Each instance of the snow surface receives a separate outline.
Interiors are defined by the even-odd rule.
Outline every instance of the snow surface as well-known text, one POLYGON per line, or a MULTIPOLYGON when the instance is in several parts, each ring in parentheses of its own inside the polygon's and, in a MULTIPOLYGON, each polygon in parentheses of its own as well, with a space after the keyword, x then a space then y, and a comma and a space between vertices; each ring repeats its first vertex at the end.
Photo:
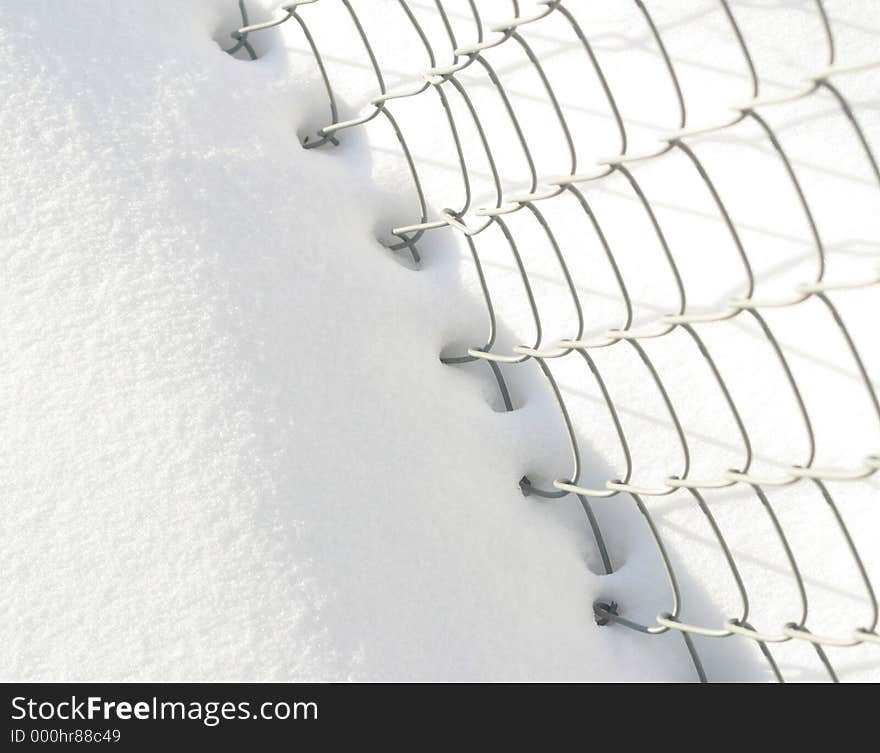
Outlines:
MULTIPOLYGON (((571 473, 566 438, 551 395, 534 363, 506 368, 517 410, 503 413, 486 364, 444 367, 437 355, 484 342, 486 315, 466 248, 450 230, 427 235, 421 271, 408 270, 382 243, 391 227, 419 220, 410 181, 393 134, 381 120, 346 132, 338 149, 303 150, 299 141, 327 121, 326 95, 299 28, 290 23, 259 36, 259 61, 234 60, 217 45, 238 22, 234 0, 149 2, 13 0, 0 4, 0 159, 7 167, 0 183, 2 464, 0 674, 4 679, 217 680, 694 680, 681 635, 650 636, 594 624, 591 604, 599 596, 620 602, 626 616, 649 622, 670 606, 668 587, 645 525, 626 495, 595 503, 617 572, 604 577, 579 501, 524 498, 516 485, 523 472, 542 485, 571 473)), ((880 192, 832 99, 819 96, 765 113, 784 139, 829 248, 829 279, 863 279, 877 269, 880 192)), ((782 294, 815 273, 809 231, 773 152, 754 126, 699 141, 760 273, 757 298, 782 294)), ((817 301, 769 313, 818 427, 819 466, 850 465, 879 446, 877 424, 839 335, 817 301)), ((635 167, 681 264, 695 307, 712 308, 744 288, 732 246, 707 194, 680 155, 635 167)), ((805 445, 794 407, 758 329, 741 319, 702 330, 756 437, 756 473, 801 462, 805 445)), ((581 12, 631 129, 633 153, 656 147, 656 136, 673 128, 676 109, 657 54, 630 4, 572 4, 581 12)), ((748 95, 746 71, 716 2, 659 1, 650 3, 682 77, 693 123, 715 122, 748 95)), ((806 574, 813 631, 839 635, 866 621, 867 601, 842 542, 818 494, 802 485, 770 492, 806 574)), ((692 444, 694 478, 712 478, 742 458, 735 428, 692 344, 680 332, 645 344, 667 384, 692 444)), ((772 530, 752 493, 740 486, 706 495, 743 571, 752 599, 752 622, 769 630, 797 617, 797 593, 772 530)), ((647 501, 683 579, 683 620, 716 626, 739 610, 734 584, 693 498, 686 491, 647 501)), ((824 63, 821 31, 810 1, 734 3, 769 94, 790 91, 824 63)), ((638 324, 670 310, 675 298, 644 216, 618 175, 586 188, 631 279, 638 324)), ((658 482, 680 463, 669 419, 632 351, 615 348, 596 355, 630 437, 639 480, 658 482)), ((525 29, 558 86, 585 165, 617 151, 613 124, 596 83, 570 73, 584 64, 559 18, 525 29)), ((432 212, 460 201, 460 175, 438 100, 428 94, 393 105, 420 164, 432 212)), ((302 10, 325 55, 345 118, 366 110, 377 84, 339 4, 324 0, 302 10)), ((618 476, 621 452, 587 372, 553 362, 585 449, 584 484, 618 476)), ((522 55, 505 44, 492 53, 533 142, 541 176, 566 173, 564 143, 546 135, 553 118, 522 55)), ((522 212, 510 216, 534 279, 549 343, 571 334, 573 315, 545 241, 522 212)), ((363 15, 390 87, 415 80, 428 61, 394 2, 363 15)), ((533 337, 514 268, 498 237, 481 247, 500 318, 498 353, 533 337)), ((876 58, 880 9, 868 1, 827 0, 842 63, 876 58)), ((830 484, 875 581, 879 574, 877 481, 830 484)), ((591 334, 622 323, 619 297, 593 237, 572 271, 586 296, 591 334)), ((710 680, 769 679, 769 670, 751 641, 696 638, 710 680)), ((873 376, 880 373, 877 288, 835 296, 873 376)), ((852 74, 842 83, 870 140, 880 145, 879 72, 852 74)), ((880 678, 877 646, 828 650, 843 679, 880 678)), ((810 646, 795 641, 773 648, 787 679, 824 679, 810 646)), ((541 205, 567 249, 590 235, 582 216, 563 198, 541 205)), ((512 139, 496 134, 507 194, 526 188, 526 171, 512 139)), ((475 207, 492 202, 491 181, 473 133, 464 134, 476 176, 475 207)), ((490 125, 503 122, 476 69, 465 72, 490 125)), ((413 2, 438 49, 449 50, 431 3, 413 2)), ((446 3, 460 40, 472 40, 464 0, 446 3)), ((272 2, 250 2, 253 21, 272 17, 272 2)), ((487 2, 486 15, 507 18, 510 3, 487 2)))

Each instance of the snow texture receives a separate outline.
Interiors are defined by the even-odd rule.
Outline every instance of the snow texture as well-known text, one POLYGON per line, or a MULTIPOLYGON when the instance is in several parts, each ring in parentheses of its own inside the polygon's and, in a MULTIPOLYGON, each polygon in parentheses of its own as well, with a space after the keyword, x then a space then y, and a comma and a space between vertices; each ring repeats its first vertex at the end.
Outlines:
MULTIPOLYGON (((235 60, 220 49, 240 22, 234 0, 128 2, 9 0, 0 4, 0 162, 0 247, 2 254, 0 397, 0 568, 0 672, 5 680, 694 680, 694 671, 679 633, 651 636, 593 622, 593 600, 614 598, 631 618, 650 622, 671 605, 668 586, 647 528, 626 494, 595 504, 617 572, 604 576, 578 499, 523 498, 516 483, 524 473, 543 485, 570 472, 567 440, 552 396, 534 363, 505 369, 517 410, 505 413, 486 364, 442 365, 437 355, 483 341, 487 318, 467 248, 448 230, 426 235, 423 268, 414 273, 383 245, 391 227, 419 220, 411 182, 392 131, 379 120, 345 133, 338 148, 303 150, 300 141, 327 121, 326 94, 300 30, 292 23, 257 36, 258 61, 235 60)), ((830 249, 829 279, 860 279, 877 269, 880 192, 832 99, 820 96, 766 114, 781 131, 830 249)), ((756 261, 759 297, 778 295, 814 274, 811 238, 779 162, 755 126, 700 142, 756 261)), ((815 414, 821 466, 851 464, 879 446, 877 427, 851 360, 821 305, 768 312, 815 414)), ((730 239, 693 171, 680 155, 637 167, 701 308, 743 291, 730 239)), ((844 635, 867 620, 865 594, 822 499, 801 484, 771 493, 803 564, 814 631, 844 635)), ((747 73, 716 2, 651 2, 681 75, 694 123, 716 122, 729 104, 748 99, 747 73)), ((654 148, 657 134, 673 129, 676 111, 660 61, 628 3, 580 8, 632 131, 632 153, 654 148)), ((757 328, 739 319, 705 333, 755 429, 756 472, 800 462, 805 442, 794 408, 757 328)), ((717 626, 739 609, 734 584, 692 496, 683 491, 647 501, 683 579, 683 620, 717 626)), ((756 624, 771 628, 797 618, 797 595, 776 538, 751 491, 741 486, 705 494, 744 571, 756 624)), ((644 346, 656 358, 692 443, 695 479, 739 463, 738 434, 692 345, 680 332, 644 346)), ((823 63, 822 33, 808 1, 735 4, 770 94, 792 90, 823 63)), ((630 350, 596 354, 621 411, 642 481, 660 480, 680 463, 667 415, 630 350)), ((632 277, 638 325, 670 309, 673 293, 644 217, 619 175, 588 189, 632 277)), ((594 159, 616 152, 614 124, 595 83, 570 73, 584 67, 560 20, 527 31, 550 70, 579 139, 594 159)), ((394 105, 422 168, 432 216, 461 196, 460 176, 437 98, 423 96, 394 105)), ((303 9, 326 57, 344 118, 365 111, 377 85, 339 4, 325 0, 303 9)), ((585 484, 617 475, 620 452, 594 384, 554 362, 585 448, 585 484)), ((539 137, 550 116, 533 73, 504 45, 493 55, 536 146, 540 176, 567 173, 562 140, 539 137)), ((428 62, 395 3, 383 2, 365 16, 368 34, 386 30, 376 52, 392 86, 412 81, 428 62)), ((572 315, 546 245, 520 212, 509 221, 524 240, 550 342, 571 333, 572 315)), ((499 353, 532 338, 515 268, 487 243, 486 271, 499 308, 499 353)), ((877 480, 830 484, 871 573, 879 574, 877 480)), ((872 2, 827 0, 842 61, 876 58, 880 13, 872 2)), ((695 638, 710 680, 764 680, 771 676, 755 645, 743 638, 695 638)), ((620 302, 594 239, 572 272, 587 291, 591 333, 620 325, 620 302)), ((880 373, 877 288, 836 297, 873 376, 880 373)), ((844 84, 870 140, 880 146, 879 72, 850 75, 844 84)), ((880 667, 876 645, 828 650, 843 679, 878 679, 880 667)), ((796 640, 773 649, 789 679, 824 679, 823 669, 809 645, 796 640)), ((581 216, 563 198, 545 207, 567 248, 590 234, 581 216)), ((508 195, 528 186, 515 140, 498 136, 508 195)), ((469 131, 476 207, 492 202, 491 178, 469 131)), ((503 122, 484 80, 472 71, 486 122, 503 122)), ((461 40, 470 40, 466 2, 445 2, 461 40)), ((445 51, 431 3, 412 3, 445 51)), ((272 3, 250 2, 254 21, 272 17, 272 3)), ((488 3, 486 15, 509 16, 509 3, 488 3)))

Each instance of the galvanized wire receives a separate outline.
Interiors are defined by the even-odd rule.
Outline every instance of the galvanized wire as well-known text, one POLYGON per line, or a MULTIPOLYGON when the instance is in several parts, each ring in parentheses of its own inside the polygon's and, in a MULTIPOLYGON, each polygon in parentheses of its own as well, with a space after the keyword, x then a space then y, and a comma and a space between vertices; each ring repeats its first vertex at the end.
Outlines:
POLYGON ((653 635, 675 631, 681 633, 700 681, 707 678, 692 637, 744 637, 754 641, 777 681, 785 680, 769 646, 797 639, 811 644, 832 682, 839 679, 824 647, 879 643, 877 598, 864 562, 825 481, 861 481, 880 471, 880 452, 868 453, 845 468, 815 468, 816 438, 811 415, 784 351, 762 310, 800 306, 814 297, 821 302, 842 337, 879 422, 880 403, 857 346, 843 318, 827 293, 880 284, 880 276, 845 284, 825 281, 827 252, 813 211, 780 137, 761 112, 827 91, 841 110, 880 189, 878 162, 851 105, 833 80, 880 64, 879 59, 848 66, 838 64, 833 27, 821 0, 813 0, 815 13, 825 36, 826 55, 822 65, 795 94, 762 98, 760 81, 746 36, 727 0, 717 0, 749 75, 750 99, 731 108, 735 115, 709 125, 691 126, 686 101, 675 66, 647 3, 633 0, 675 95, 677 126, 653 153, 630 154, 627 128, 608 80, 584 30, 562 0, 540 0, 532 13, 523 13, 518 0, 510 0, 511 19, 487 30, 475 0, 468 0, 475 37, 460 45, 442 0, 433 2, 449 41, 452 62, 444 65, 407 0, 396 0, 431 64, 407 85, 390 91, 361 18, 366 8, 348 0, 296 0, 282 4, 271 21, 250 25, 245 0, 239 0, 242 26, 231 33, 230 55, 242 49, 254 60, 250 36, 293 19, 301 29, 325 87, 331 120, 302 143, 308 149, 339 143, 345 132, 382 116, 393 130, 410 173, 420 212, 410 224, 389 229, 398 240, 388 248, 407 252, 416 267, 421 259, 416 246, 426 233, 444 229, 461 235, 474 263, 488 318, 486 343, 440 359, 447 364, 487 362, 496 380, 506 411, 514 408, 502 370, 534 360, 558 404, 573 462, 569 475, 542 489, 525 476, 518 482, 523 495, 552 499, 575 495, 584 509, 605 573, 613 572, 613 559, 589 500, 628 495, 642 515, 656 548, 669 585, 669 608, 648 625, 629 619, 619 604, 600 600, 594 605, 595 621, 653 635), (814 246, 815 274, 786 299, 755 299, 756 280, 747 248, 712 175, 688 139, 701 134, 730 130, 747 121, 756 124, 786 175, 814 246), (658 158, 673 151, 682 153, 706 189, 737 252, 744 279, 743 291, 717 312, 692 312, 677 260, 651 202, 629 164, 658 158), (723 373, 699 331, 702 325, 744 317, 752 317, 769 345, 799 411, 808 450, 803 460, 775 478, 752 474, 753 440, 723 373), (836 635, 816 635, 807 628, 809 605, 803 574, 767 490, 796 484, 813 486, 826 504, 843 537, 863 587, 871 618, 864 625, 849 626, 836 635), (659 372, 641 341, 662 338, 679 329, 686 334, 704 361, 739 433, 743 457, 737 468, 719 468, 715 478, 691 479, 691 450, 674 403, 659 372), (701 491, 739 486, 748 489, 771 524, 800 596, 799 616, 785 625, 755 627, 750 621, 750 600, 733 551, 701 491), (663 538, 643 498, 668 495, 685 488, 709 527, 734 582, 740 601, 739 613, 718 625, 696 625, 683 620, 680 583, 663 538), (676 287, 677 305, 650 329, 634 329, 633 303, 615 252, 581 186, 616 174, 624 178, 651 226, 676 287), (583 54, 583 72, 598 81, 619 137, 619 151, 582 172, 572 131, 540 57, 529 42, 529 31, 554 14, 563 20, 583 54), (621 346, 634 350, 666 411, 678 441, 681 460, 660 486, 640 481, 616 404, 590 351, 621 346), (579 293, 552 225, 539 206, 560 196, 571 196, 593 230, 614 277, 625 312, 620 325, 594 340, 585 339, 586 322, 579 293), (430 90, 439 99, 455 150, 463 194, 456 208, 444 208, 431 218, 418 166, 392 110, 397 100, 421 96, 430 90), (582 454, 571 415, 548 361, 572 357, 581 360, 600 392, 625 462, 622 474, 595 488, 582 485, 582 454), (505 43, 517 45, 537 77, 569 159, 566 176, 539 177, 534 154, 500 76, 484 53, 505 43), (362 48, 377 82, 367 110, 355 118, 340 120, 334 89, 317 40, 308 26, 308 4, 341 2, 351 25, 334 30, 362 48), (546 237, 576 315, 577 327, 569 338, 545 343, 540 309, 514 233, 504 217, 524 210, 531 215, 546 237), (478 246, 479 236, 493 226, 501 232, 519 277, 535 333, 534 341, 505 353, 496 351, 498 319, 478 246), (483 70, 511 125, 529 172, 529 189, 521 195, 505 195, 492 141, 459 74, 475 63, 483 70), (493 204, 475 208, 469 168, 458 123, 445 91, 450 85, 464 105, 490 169, 495 195, 493 204))

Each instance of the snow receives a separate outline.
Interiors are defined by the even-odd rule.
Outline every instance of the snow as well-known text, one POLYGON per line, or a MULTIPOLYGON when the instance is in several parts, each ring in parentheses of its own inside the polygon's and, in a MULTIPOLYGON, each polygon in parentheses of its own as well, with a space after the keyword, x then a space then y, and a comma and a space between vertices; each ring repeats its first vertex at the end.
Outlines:
MULTIPOLYGON (((217 44, 238 22, 234 0, 132 2, 15 0, 0 5, 0 78, 6 101, 0 116, 0 246, 3 256, 0 382, 0 566, 3 570, 0 666, 5 680, 694 680, 695 674, 680 634, 649 636, 593 622, 594 600, 615 599, 629 618, 649 622, 672 605, 660 562, 642 518, 627 495, 594 502, 616 571, 605 576, 579 500, 523 497, 516 483, 525 474, 542 487, 571 474, 569 447, 553 397, 534 362, 504 368, 517 410, 505 413, 486 364, 443 365, 437 356, 484 342, 487 317, 466 245, 450 230, 432 231, 419 246, 425 262, 416 273, 384 246, 390 228, 420 219, 395 136, 381 118, 341 134, 339 148, 302 150, 300 140, 328 121, 326 95, 301 31, 293 22, 253 37, 262 56, 255 62, 232 59, 217 44)), ((832 98, 818 95, 765 113, 783 137, 829 250, 829 280, 866 279, 877 269, 879 189, 832 98)), ((723 192, 756 268, 758 298, 780 296, 816 273, 811 236, 779 162, 755 125, 694 141, 723 192)), ((842 339, 818 300, 767 312, 816 422, 819 467, 849 465, 880 446, 876 419, 842 339)), ((682 155, 634 166, 680 263, 693 306, 710 310, 744 289, 733 247, 709 196, 682 155)), ((749 317, 700 328, 753 433, 756 473, 775 474, 805 456, 804 429, 768 345, 749 317)), ((806 482, 769 492, 804 570, 814 632, 844 636, 867 621, 867 600, 844 543, 817 491, 806 482)), ((631 128, 632 152, 648 151, 676 123, 675 100, 634 6, 578 6, 631 128)), ((680 72, 693 124, 717 122, 728 105, 748 98, 747 74, 716 2, 650 2, 680 72)), ((690 441, 693 478, 712 478, 742 461, 740 437, 693 343, 681 331, 644 343, 668 387, 690 441)), ((750 489, 741 486, 705 493, 749 586, 753 623, 769 631, 798 617, 797 592, 770 523, 750 489)), ((683 620, 716 627, 741 608, 718 545, 688 491, 646 500, 682 578, 683 620)), ((638 326, 674 309, 676 296, 646 218, 619 174, 585 188, 630 281, 638 326)), ((633 349, 614 347, 594 355, 621 413, 640 483, 657 484, 682 462, 668 416, 633 349)), ((761 5, 733 2, 770 95, 790 90, 825 62, 812 2, 761 5)), ((584 61, 555 15, 523 31, 547 65, 577 138, 583 168, 617 150, 614 126, 596 83, 571 74, 584 61)), ((619 294, 584 217, 568 197, 539 204, 558 235, 586 304, 590 336, 622 323, 619 294)), ((439 100, 429 92, 392 106, 420 164, 431 214, 461 202, 461 178, 439 100)), ((583 484, 601 484, 622 472, 620 449, 598 391, 579 358, 551 361, 585 451, 583 484)), ((367 111, 376 81, 339 3, 322 0, 301 10, 319 43, 346 118, 367 111)), ((492 51, 544 176, 567 173, 566 154, 537 80, 510 44, 492 51)), ((573 333, 574 315, 546 240, 526 211, 508 215, 532 277, 548 344, 573 333)), ((518 276, 497 230, 478 239, 499 317, 498 353, 534 339, 518 276)), ((383 2, 363 19, 391 88, 413 82, 429 63, 396 3, 383 2)), ((829 484, 871 574, 879 575, 877 478, 829 484)), ((871 2, 827 1, 842 62, 875 58, 880 14, 871 2)), ((528 188, 527 171, 482 74, 470 68, 462 75, 493 134, 508 196, 528 188)), ((744 638, 695 638, 710 680, 770 679, 756 646, 744 638)), ((880 372, 877 287, 833 295, 873 376, 880 372)), ((841 79, 871 143, 880 144, 876 70, 841 79)), ((823 669, 810 645, 794 640, 772 648, 787 679, 824 679, 823 669)), ((844 680, 879 679, 876 645, 827 650, 844 680)), ((474 173, 474 208, 493 203, 492 181, 475 133, 465 127, 462 138, 474 173)), ((449 50, 431 3, 413 3, 438 49, 449 50)), ((448 1, 459 42, 473 39, 465 2, 448 1)), ((272 2, 251 2, 252 20, 272 18, 272 2)), ((486 15, 507 18, 510 3, 488 2, 486 15)), ((456 118, 467 123, 463 103, 449 95, 456 118)))

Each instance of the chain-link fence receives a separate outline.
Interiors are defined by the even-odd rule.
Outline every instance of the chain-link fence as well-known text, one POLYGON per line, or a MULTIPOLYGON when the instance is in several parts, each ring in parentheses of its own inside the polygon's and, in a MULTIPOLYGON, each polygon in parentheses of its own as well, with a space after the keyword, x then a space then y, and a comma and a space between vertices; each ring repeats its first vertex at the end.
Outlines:
POLYGON ((413 85, 390 89, 363 20, 366 5, 338 0, 348 21, 334 30, 366 59, 375 78, 375 94, 359 116, 341 120, 334 84, 321 51, 322 41, 309 25, 309 6, 320 0, 299 0, 282 4, 271 21, 250 24, 246 0, 240 0, 242 24, 227 52, 256 59, 254 36, 289 21, 296 24, 320 74, 328 102, 328 123, 302 142, 307 149, 337 145, 346 132, 381 117, 390 125, 409 171, 420 212, 410 223, 392 229, 391 249, 420 264, 419 242, 436 231, 458 234, 471 256, 490 323, 486 343, 441 357, 445 364, 486 364, 493 372, 505 411, 515 406, 504 375, 531 359, 540 369, 559 409, 571 451, 571 470, 566 477, 542 485, 525 476, 518 482, 523 495, 555 500, 573 494, 584 508, 605 573, 613 573, 615 556, 607 545, 590 501, 629 496, 647 523, 669 583, 669 608, 648 624, 627 617, 630 605, 602 599, 593 605, 597 623, 655 635, 677 631, 684 640, 700 679, 707 679, 693 637, 741 637, 754 642, 779 682, 785 681, 772 647, 795 640, 811 645, 832 681, 838 677, 826 648, 879 642, 877 601, 869 573, 827 482, 867 484, 880 467, 880 457, 868 449, 844 467, 815 466, 817 441, 810 410, 785 351, 764 310, 803 307, 810 300, 819 302, 842 338, 859 383, 880 422, 880 404, 859 347, 835 301, 850 290, 878 285, 880 277, 830 282, 826 275, 827 248, 795 165, 766 113, 820 95, 830 96, 879 188, 880 176, 877 161, 854 108, 837 81, 880 64, 880 60, 842 61, 835 45, 835 28, 821 0, 809 0, 824 37, 825 55, 800 89, 782 96, 767 96, 734 4, 718 0, 730 39, 734 40, 750 80, 750 98, 709 125, 692 123, 677 69, 649 2, 633 2, 674 94, 678 127, 663 136, 654 152, 632 154, 627 124, 586 29, 578 21, 576 3, 544 0, 528 12, 512 0, 510 20, 488 27, 475 0, 466 3, 473 36, 464 41, 441 0, 431 6, 448 36, 448 48, 438 50, 407 0, 398 3, 431 66, 413 77, 413 85), (756 126, 784 174, 812 241, 813 274, 786 296, 763 298, 757 294, 754 260, 712 170, 693 145, 695 137, 734 129, 746 122, 756 126), (677 153, 684 158, 710 199, 736 251, 743 279, 740 293, 715 310, 694 310, 675 252, 633 166, 677 153), (806 447, 805 457, 774 477, 754 472, 753 436, 740 408, 744 396, 735 394, 704 337, 705 327, 744 318, 754 321, 797 408, 806 447), (808 589, 797 557, 772 499, 776 488, 809 486, 820 495, 843 537, 869 613, 864 623, 843 625, 832 635, 813 633, 808 626, 808 589), (742 608, 723 624, 691 624, 682 617, 682 598, 675 567, 645 499, 688 493, 702 514, 736 586, 742 608), (686 336, 702 360, 737 431, 742 461, 734 467, 718 467, 709 478, 693 477, 691 443, 665 381, 645 345, 647 341, 661 342, 676 332, 686 336), (769 521, 799 595, 800 612, 785 624, 752 624, 749 594, 733 549, 705 498, 706 491, 740 486, 759 503, 754 512, 769 521), (614 248, 588 195, 589 185, 619 175, 651 226, 674 285, 677 305, 639 326, 621 257, 632 249, 614 248), (676 437, 681 459, 660 484, 646 481, 634 461, 618 404, 595 356, 596 350, 630 348, 645 369, 640 378, 658 393, 676 437), (580 76, 596 81, 617 133, 617 153, 583 169, 565 105, 561 103, 529 36, 550 18, 561 20, 581 58, 580 76), (624 314, 618 325, 595 337, 587 335, 590 322, 582 305, 583 292, 570 273, 569 256, 543 209, 563 196, 570 211, 583 213, 602 249, 624 314), (403 99, 438 96, 445 117, 435 127, 449 130, 466 194, 460 206, 431 213, 418 162, 393 108, 403 99), (585 482, 578 428, 567 406, 569 397, 551 368, 559 359, 574 359, 599 391, 624 465, 616 476, 598 484, 585 482), (539 174, 534 148, 489 53, 502 45, 516 45, 541 84, 536 95, 548 106, 569 162, 566 174, 549 177, 539 174), (550 247, 576 325, 567 337, 550 342, 544 335, 541 311, 511 218, 516 212, 531 215, 550 247), (535 339, 505 351, 498 347, 496 305, 484 270, 481 237, 500 232, 519 279, 535 339), (495 138, 474 104, 491 95, 499 102, 528 170, 528 189, 516 195, 504 194, 505 165, 495 154, 495 138), (494 200, 476 207, 463 134, 465 117, 485 157, 494 200), (460 77, 472 65, 482 69, 489 84, 473 94, 460 77), (454 112, 448 96, 457 96, 464 106, 454 112))

